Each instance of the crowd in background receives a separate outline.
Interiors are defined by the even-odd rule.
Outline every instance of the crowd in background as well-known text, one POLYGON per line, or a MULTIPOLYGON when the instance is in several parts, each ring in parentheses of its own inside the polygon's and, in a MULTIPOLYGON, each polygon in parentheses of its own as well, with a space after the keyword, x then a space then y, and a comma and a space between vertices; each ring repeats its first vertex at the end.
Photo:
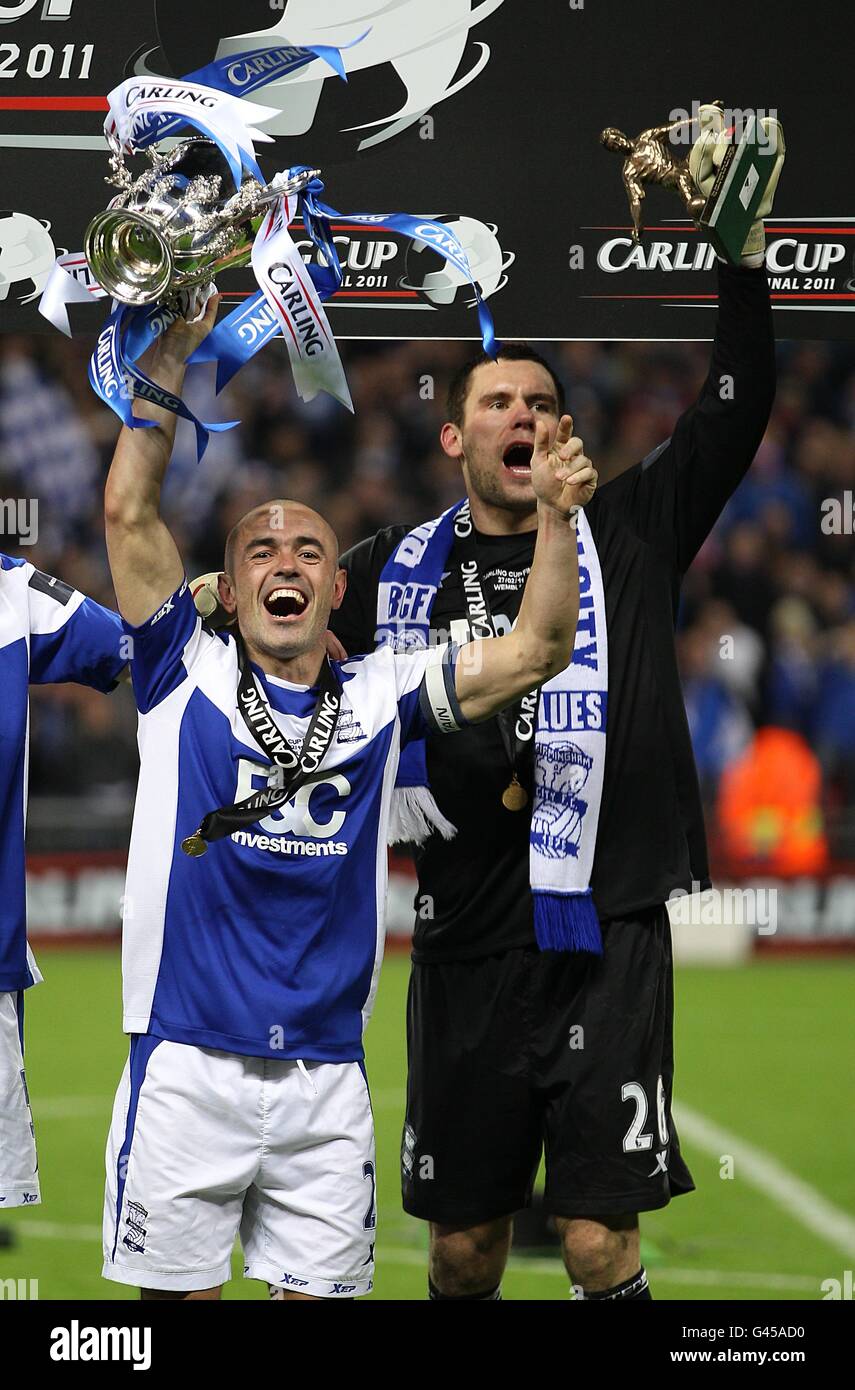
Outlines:
MULTIPOLYGON (((779 388, 772 418, 754 465, 685 579, 677 640, 688 714, 706 804, 713 820, 726 775, 752 748, 757 729, 787 730, 818 767, 820 812, 831 856, 855 855, 855 349, 831 343, 779 344, 779 388)), ((474 344, 422 342, 340 345, 356 409, 353 416, 325 395, 304 406, 295 396, 282 344, 274 344, 243 369, 211 410, 211 382, 205 369, 188 382, 186 397, 197 414, 242 421, 239 428, 213 436, 202 464, 196 465, 193 427, 181 423, 163 505, 190 574, 220 568, 224 535, 249 507, 270 497, 297 497, 325 514, 338 533, 342 550, 386 524, 419 522, 435 515, 462 494, 458 465, 443 454, 438 443, 447 379, 474 344)), ((89 345, 49 337, 28 339, 0 336, 0 499, 37 499, 37 542, 20 547, 7 522, 0 549, 21 555, 110 606, 114 603, 103 538, 102 486, 117 433, 117 420, 90 391, 86 371, 89 345)), ((552 343, 543 349, 566 383, 569 411, 603 482, 639 460, 671 433, 676 417, 695 398, 708 369, 708 344, 552 343)), ((126 813, 136 775, 135 716, 127 690, 107 699, 86 690, 55 687, 34 697, 31 749, 32 796, 92 794, 126 813)))

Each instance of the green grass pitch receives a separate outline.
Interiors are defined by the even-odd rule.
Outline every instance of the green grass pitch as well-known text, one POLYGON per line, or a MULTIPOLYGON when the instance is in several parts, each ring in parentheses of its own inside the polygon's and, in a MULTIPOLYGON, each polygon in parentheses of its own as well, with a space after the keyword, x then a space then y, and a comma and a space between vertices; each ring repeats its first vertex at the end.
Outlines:
MULTIPOLYGON (((848 960, 759 962, 739 969, 684 969, 677 975, 677 1101, 691 1110, 681 1137, 699 1192, 642 1219, 643 1255, 656 1299, 820 1299, 822 1282, 853 1268, 840 1236, 855 1223, 855 1125, 852 1118, 853 1033, 852 1008, 855 962, 848 960)), ((116 1299, 136 1297, 136 1291, 100 1279, 100 1224, 103 1184, 103 1151, 112 1097, 127 1048, 120 1027, 119 957, 115 950, 43 952, 44 985, 29 992, 27 1006, 27 1066, 39 1141, 43 1205, 0 1215, 0 1227, 14 1234, 14 1244, 0 1250, 0 1279, 38 1279, 41 1299, 116 1299)), ((392 954, 384 966, 377 1006, 367 1037, 368 1067, 377 1124, 379 1202, 375 1299, 424 1299, 426 1229, 401 1211, 398 1184, 398 1156, 406 1070, 403 1023, 408 961, 392 954)), ((506 1299, 567 1300, 569 1283, 556 1256, 548 1253, 513 1257, 503 1286, 506 1299)), ((265 1286, 236 1277, 226 1289, 226 1298, 267 1298, 265 1286)))

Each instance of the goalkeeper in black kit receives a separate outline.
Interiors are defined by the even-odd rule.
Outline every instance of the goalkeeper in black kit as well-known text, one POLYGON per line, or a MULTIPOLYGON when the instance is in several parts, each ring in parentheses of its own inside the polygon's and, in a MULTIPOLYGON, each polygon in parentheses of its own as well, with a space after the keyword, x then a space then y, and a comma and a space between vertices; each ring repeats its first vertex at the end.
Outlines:
MULTIPOLYGON (((546 1161, 545 1204, 560 1229, 565 1263, 578 1298, 617 1301, 651 1298, 639 1251, 639 1215, 694 1189, 673 1123, 672 958, 666 903, 672 891, 710 885, 701 801, 677 667, 674 632, 681 579, 755 457, 769 418, 775 387, 774 343, 761 225, 756 223, 740 266, 718 264, 718 313, 709 374, 696 402, 677 419, 670 439, 598 491, 579 525, 580 615, 573 660, 566 671, 501 716, 463 731, 451 744, 431 735, 400 772, 395 796, 399 837, 415 844, 419 901, 431 900, 433 917, 416 919, 407 1017, 409 1072, 401 1156, 404 1207, 430 1224, 429 1293, 436 1300, 499 1300, 515 1212, 528 1203, 542 1154, 546 1161)), ((343 558, 349 586, 333 622, 337 639, 350 654, 371 650, 379 639, 404 645, 504 632, 514 622, 532 560, 538 518, 528 467, 538 420, 554 435, 565 406, 563 388, 547 362, 523 345, 470 361, 452 381, 441 445, 462 467, 465 499, 442 516, 413 529, 393 525, 358 545, 343 558)))

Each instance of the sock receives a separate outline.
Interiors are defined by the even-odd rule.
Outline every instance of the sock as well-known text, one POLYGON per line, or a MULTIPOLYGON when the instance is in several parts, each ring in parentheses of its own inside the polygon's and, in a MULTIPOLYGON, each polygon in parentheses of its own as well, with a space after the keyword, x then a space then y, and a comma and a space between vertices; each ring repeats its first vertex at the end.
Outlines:
POLYGON ((652 1301, 652 1295, 649 1289, 646 1272, 642 1266, 636 1275, 620 1284, 609 1289, 586 1294, 581 1290, 577 1291, 576 1299, 586 1301, 610 1301, 647 1300, 652 1301))
POLYGON ((502 1301, 501 1283, 492 1289, 478 1293, 458 1295, 448 1295, 441 1292, 429 1277, 429 1301, 502 1301))

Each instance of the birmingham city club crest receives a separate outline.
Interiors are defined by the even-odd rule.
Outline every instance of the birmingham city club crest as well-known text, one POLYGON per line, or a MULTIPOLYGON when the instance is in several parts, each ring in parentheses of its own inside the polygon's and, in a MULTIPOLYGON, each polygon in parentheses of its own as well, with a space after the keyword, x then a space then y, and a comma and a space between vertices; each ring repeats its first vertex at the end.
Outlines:
POLYGON ((532 820, 531 839, 538 852, 550 860, 578 856, 583 820, 589 805, 579 794, 587 781, 594 760, 575 743, 550 743, 537 751, 536 794, 532 820))

